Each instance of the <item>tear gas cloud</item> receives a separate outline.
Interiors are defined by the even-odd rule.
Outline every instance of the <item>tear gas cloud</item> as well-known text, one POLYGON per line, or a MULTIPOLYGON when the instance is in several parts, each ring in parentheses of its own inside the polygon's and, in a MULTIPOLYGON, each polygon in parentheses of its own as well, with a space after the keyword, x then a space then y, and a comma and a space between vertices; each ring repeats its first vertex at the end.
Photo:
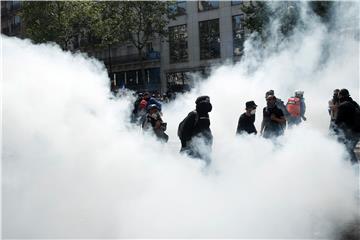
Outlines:
MULTIPOLYGON (((168 124, 169 143, 163 145, 131 125, 128 120, 133 99, 129 97, 116 100, 110 98, 107 74, 103 64, 84 55, 60 51, 59 46, 48 44, 34 45, 27 41, 2 36, 3 66, 3 136, 2 146, 3 180, 3 237, 8 238, 161 238, 209 237, 222 238, 290 238, 334 237, 339 226, 346 225, 358 216, 356 197, 357 177, 343 146, 327 134, 328 122, 327 104, 334 88, 348 88, 353 97, 358 100, 359 59, 358 40, 350 35, 339 36, 337 31, 329 31, 304 7, 301 13, 307 27, 294 33, 293 37, 276 50, 268 48, 259 53, 254 41, 247 41, 244 59, 239 64, 218 66, 211 75, 191 92, 181 96, 175 101, 163 107, 164 119, 168 124), (258 105, 256 126, 259 130, 265 91, 273 88, 277 96, 285 100, 297 89, 305 90, 308 121, 289 131, 275 143, 257 136, 235 136, 238 117, 244 110, 246 101, 254 100, 258 105), (202 162, 179 154, 180 143, 176 135, 177 125, 194 107, 195 98, 201 94, 209 95, 214 108, 210 115, 214 141, 211 166, 205 170, 202 162)), ((334 12, 336 23, 341 27, 342 15, 334 12)), ((358 9, 358 3, 352 3, 351 9, 358 9)))

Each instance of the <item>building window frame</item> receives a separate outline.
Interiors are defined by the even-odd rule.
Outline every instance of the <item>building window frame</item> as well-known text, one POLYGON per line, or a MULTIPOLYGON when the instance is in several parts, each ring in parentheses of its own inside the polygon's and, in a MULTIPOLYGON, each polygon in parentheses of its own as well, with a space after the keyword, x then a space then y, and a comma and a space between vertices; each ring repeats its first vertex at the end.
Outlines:
POLYGON ((219 9, 220 1, 198 1, 198 12, 203 12, 212 10, 219 9))
POLYGON ((231 6, 238 6, 244 3, 244 1, 242 0, 232 0, 231 2, 231 6))
POLYGON ((169 10, 172 12, 173 16, 177 17, 178 16, 182 16, 187 14, 186 11, 186 7, 187 1, 179 0, 178 0, 174 2, 169 6, 169 10))
POLYGON ((241 56, 243 53, 243 45, 245 41, 245 28, 243 24, 242 23, 245 17, 245 15, 243 14, 239 14, 237 15, 233 15, 232 18, 232 23, 233 43, 233 56, 241 56))
POLYGON ((220 21, 219 18, 215 18, 217 19, 212 19, 199 22, 199 36, 200 56, 200 60, 205 60, 212 59, 221 58, 221 45, 220 28, 220 24, 219 26, 220 21))
POLYGON ((188 41, 187 24, 184 24, 180 25, 172 26, 168 28, 169 32, 169 57, 170 63, 174 63, 187 62, 189 57, 188 50, 188 41))

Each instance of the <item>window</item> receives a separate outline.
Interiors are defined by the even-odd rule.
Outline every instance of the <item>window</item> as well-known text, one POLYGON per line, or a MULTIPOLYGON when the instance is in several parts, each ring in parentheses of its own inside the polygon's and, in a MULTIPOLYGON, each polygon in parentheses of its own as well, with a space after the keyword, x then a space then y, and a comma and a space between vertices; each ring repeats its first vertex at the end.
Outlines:
POLYGON ((176 92, 181 92, 190 90, 191 85, 190 76, 189 77, 190 72, 172 72, 166 74, 167 82, 167 86, 169 91, 176 92))
POLYGON ((187 36, 188 38, 187 32, 187 28, 186 23, 185 25, 181 25, 172 27, 169 27, 169 47, 170 59, 170 63, 183 62, 188 60, 188 53, 187 36))
POLYGON ((233 6, 237 5, 241 5, 243 2, 243 0, 233 0, 235 1, 231 1, 231 5, 233 6))
POLYGON ((11 27, 12 32, 15 32, 20 31, 20 27, 21 21, 20 16, 15 16, 12 18, 12 22, 11 27))
POLYGON ((21 2, 19 1, 13 1, 13 10, 17 10, 20 9, 21 5, 21 2))
POLYGON ((215 19, 213 20, 203 21, 199 22, 200 40, 200 58, 201 60, 206 59, 219 58, 220 56, 220 40, 219 23, 219 19, 215 19))
POLYGON ((153 49, 152 42, 147 42, 146 45, 146 53, 154 52, 153 51, 153 49))
POLYGON ((206 11, 214 9, 218 9, 219 7, 219 1, 198 1, 198 10, 199 12, 206 11))
POLYGON ((175 16, 179 16, 187 14, 186 13, 186 1, 176 1, 170 5, 169 9, 171 13, 175 16))
POLYGON ((141 78, 141 71, 137 70, 133 70, 131 71, 127 71, 125 74, 125 83, 127 86, 142 85, 143 83, 142 79, 141 78))
POLYGON ((146 74, 147 82, 151 84, 159 84, 160 82, 160 68, 150 68, 145 70, 146 74))
POLYGON ((241 15, 237 15, 232 17, 233 38, 233 54, 234 56, 238 56, 242 55, 243 51, 243 46, 245 39, 245 30, 243 25, 242 22, 244 18, 244 16, 242 13, 241 15))

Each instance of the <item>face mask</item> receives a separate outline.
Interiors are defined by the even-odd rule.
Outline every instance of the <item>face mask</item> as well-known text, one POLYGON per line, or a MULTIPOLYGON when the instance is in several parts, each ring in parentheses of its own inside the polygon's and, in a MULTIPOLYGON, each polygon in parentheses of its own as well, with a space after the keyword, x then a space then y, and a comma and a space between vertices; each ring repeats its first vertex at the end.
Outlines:
POLYGON ((250 115, 255 115, 256 111, 256 109, 253 109, 250 113, 252 114, 250 115))
POLYGON ((211 103, 207 102, 203 101, 205 102, 201 102, 196 105, 196 110, 201 113, 206 113, 211 112, 212 108, 212 107, 211 103))
POLYGON ((151 116, 152 118, 156 119, 157 117, 157 113, 152 113, 151 116))

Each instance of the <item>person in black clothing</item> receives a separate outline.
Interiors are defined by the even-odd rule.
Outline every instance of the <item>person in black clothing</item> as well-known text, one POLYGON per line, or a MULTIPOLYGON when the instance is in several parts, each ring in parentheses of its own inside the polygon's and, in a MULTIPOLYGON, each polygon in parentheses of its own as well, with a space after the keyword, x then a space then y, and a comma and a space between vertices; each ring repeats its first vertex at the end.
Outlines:
POLYGON ((209 113, 212 109, 212 106, 210 102, 210 98, 207 96, 201 96, 195 101, 196 105, 196 110, 190 112, 186 118, 180 123, 178 132, 181 142, 181 148, 180 152, 186 153, 191 157, 203 159, 208 164, 210 164, 210 155, 213 138, 210 128, 210 124, 209 113))
POLYGON ((360 138, 360 131, 359 126, 360 122, 359 116, 360 112, 360 108, 358 104, 351 98, 348 89, 340 89, 338 96, 339 104, 337 108, 337 113, 335 121, 335 125, 336 127, 335 131, 338 135, 338 139, 345 144, 347 150, 351 158, 351 163, 357 163, 358 161, 354 150, 360 138))
POLYGON ((268 106, 263 109, 263 120, 261 126, 261 132, 260 132, 264 138, 268 138, 275 137, 282 135, 284 132, 284 127, 286 123, 286 119, 285 119, 283 111, 276 106, 276 98, 274 95, 270 95, 266 97, 267 105, 268 106))
POLYGON ((241 115, 238 122, 237 131, 236 133, 239 134, 246 132, 249 134, 257 134, 257 131, 254 125, 255 119, 255 114, 257 105, 256 105, 254 101, 248 101, 250 102, 246 102, 246 112, 241 115))

